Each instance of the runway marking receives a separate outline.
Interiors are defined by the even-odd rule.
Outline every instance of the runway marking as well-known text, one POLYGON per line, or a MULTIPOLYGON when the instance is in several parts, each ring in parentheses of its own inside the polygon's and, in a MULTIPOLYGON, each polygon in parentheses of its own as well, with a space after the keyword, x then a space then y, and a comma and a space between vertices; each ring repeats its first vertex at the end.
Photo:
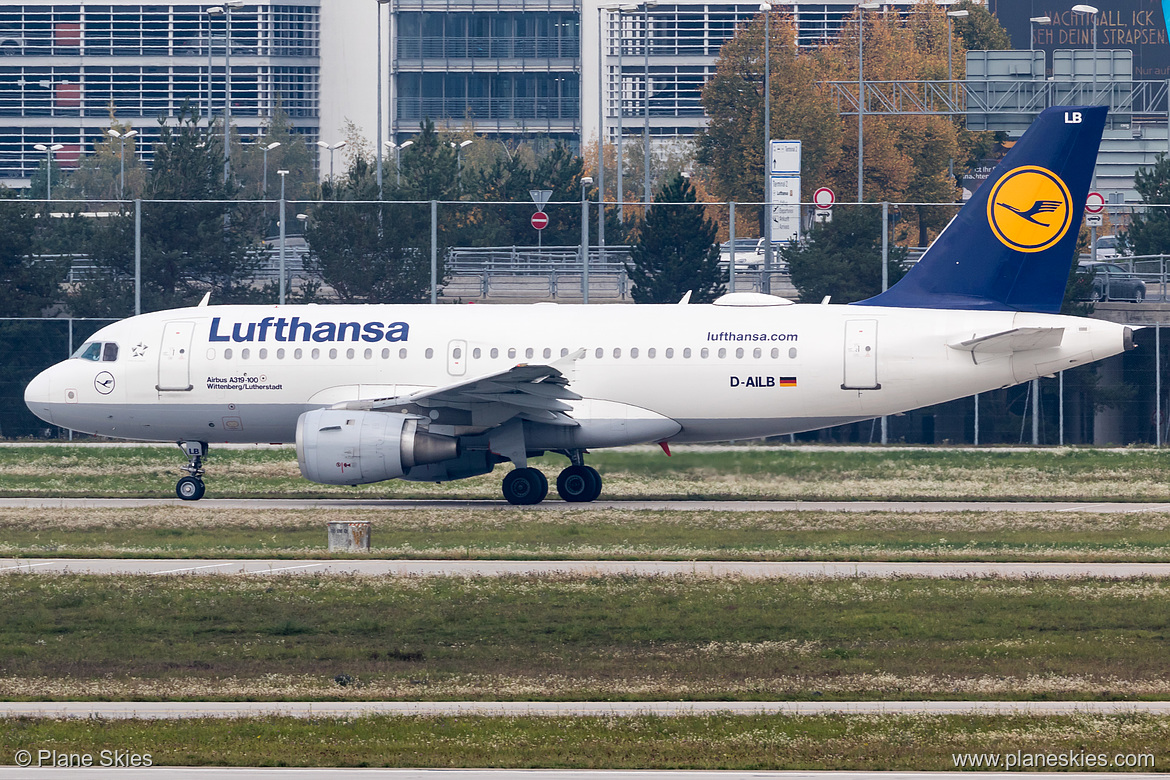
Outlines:
POLYGON ((269 574, 282 571, 285 571, 323 566, 325 564, 317 562, 319 563, 313 563, 301 565, 275 568, 264 570, 245 571, 244 574, 269 574))
POLYGON ((23 563, 12 566, 0 567, 0 571, 4 571, 42 566, 46 566, 60 563, 60 561, 55 560, 51 561, 36 563, 23 563))
POLYGON ((195 571, 203 569, 216 568, 234 565, 237 561, 227 561, 227 562, 197 566, 151 572, 151 574, 156 575, 172 574, 187 571, 195 571))

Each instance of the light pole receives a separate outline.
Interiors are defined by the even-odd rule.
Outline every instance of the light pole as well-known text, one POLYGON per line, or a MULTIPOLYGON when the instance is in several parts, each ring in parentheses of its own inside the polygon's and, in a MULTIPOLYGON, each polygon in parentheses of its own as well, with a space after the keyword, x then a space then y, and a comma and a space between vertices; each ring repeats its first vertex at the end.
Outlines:
POLYGON ((263 179, 262 190, 263 198, 267 199, 267 162, 268 152, 282 145, 282 142, 273 142, 262 146, 263 156, 263 179))
POLYGON ((51 170, 53 153, 63 148, 64 144, 53 144, 50 146, 43 144, 35 144, 33 149, 46 152, 46 169, 47 177, 46 200, 51 203, 51 170))
POLYGON ((471 140, 465 140, 457 144, 454 142, 449 142, 450 147, 456 151, 457 157, 457 186, 458 192, 462 193, 461 174, 461 154, 463 149, 474 142, 471 140))
POLYGON ((764 2, 759 5, 759 10, 764 14, 764 87, 763 158, 765 203, 762 235, 764 239, 764 274, 761 281, 761 291, 766 294, 770 294, 770 286, 772 262, 771 228, 772 224, 772 216, 770 148, 770 18, 771 4, 764 2))
MULTIPOLYGON (((946 12, 948 27, 948 81, 953 82, 953 37, 952 20, 958 18, 964 18, 970 15, 968 10, 958 10, 946 12)), ((949 87, 953 91, 953 84, 949 87)))
POLYGON ((396 185, 401 186, 401 172, 400 168, 401 162, 401 151, 414 144, 413 140, 408 140, 398 145, 393 141, 388 140, 384 142, 385 146, 395 149, 396 159, 396 185))
POLYGON ((864 11, 880 9, 881 4, 877 2, 858 3, 858 20, 859 24, 858 39, 859 65, 858 85, 859 89, 858 95, 859 99, 858 108, 858 169, 857 200, 859 204, 864 201, 863 188, 863 121, 865 102, 863 43, 864 35, 864 11))
POLYGON ((231 110, 231 81, 230 62, 231 40, 231 13, 244 5, 244 0, 227 0, 223 6, 211 6, 206 12, 211 15, 223 14, 225 18, 225 99, 224 122, 224 183, 228 181, 230 166, 230 132, 231 110))
POLYGON ((345 147, 347 143, 346 141, 340 141, 332 145, 324 141, 318 141, 317 145, 321 148, 330 152, 330 181, 332 182, 334 175, 334 152, 338 149, 345 147))
POLYGON ((581 235, 582 271, 583 304, 589 304, 589 244, 588 211, 587 188, 593 185, 593 179, 589 177, 581 177, 581 219, 582 231, 581 235))
POLYGON ((382 84, 383 70, 382 47, 382 6, 391 0, 376 0, 377 6, 377 46, 376 50, 377 70, 377 124, 376 143, 377 165, 376 179, 378 192, 378 199, 383 200, 383 162, 382 158, 383 140, 383 88, 382 84))
POLYGON ((650 191, 650 89, 651 85, 649 71, 649 55, 651 39, 649 21, 649 9, 657 5, 656 0, 648 0, 642 4, 644 24, 644 152, 644 209, 648 209, 651 198, 650 191))
POLYGON ((605 230, 604 217, 605 181, 604 170, 605 104, 606 84, 604 62, 605 64, 605 39, 603 21, 603 12, 616 10, 621 7, 616 4, 600 4, 598 8, 598 118, 599 125, 598 136, 598 157, 599 223, 598 240, 604 257, 605 230))
POLYGON ((1035 46, 1034 43, 1034 28, 1036 24, 1045 25, 1051 24, 1052 19, 1048 16, 1039 16, 1035 17, 1030 17, 1030 51, 1034 51, 1035 46))
POLYGON ((1098 101, 1097 96, 1097 20, 1098 8, 1090 5, 1079 4, 1073 6, 1071 10, 1077 14, 1090 16, 1092 18, 1093 26, 1093 94, 1092 104, 1096 105, 1098 101))
POLYGON ((138 130, 130 130, 123 134, 114 129, 110 128, 105 132, 109 135, 120 140, 121 149, 120 152, 120 171, 119 200, 124 199, 124 163, 125 139, 134 137, 138 135, 138 130))
POLYGON ((289 171, 282 169, 277 171, 281 181, 280 211, 279 218, 279 303, 284 305, 286 297, 286 201, 285 178, 289 171))
POLYGON ((624 164, 624 153, 623 149, 624 133, 623 125, 624 103, 624 77, 623 70, 624 30, 621 12, 637 10, 637 4, 625 4, 618 7, 618 50, 617 69, 618 73, 617 128, 618 147, 617 152, 617 190, 618 212, 619 222, 624 224, 624 190, 623 186, 624 164))

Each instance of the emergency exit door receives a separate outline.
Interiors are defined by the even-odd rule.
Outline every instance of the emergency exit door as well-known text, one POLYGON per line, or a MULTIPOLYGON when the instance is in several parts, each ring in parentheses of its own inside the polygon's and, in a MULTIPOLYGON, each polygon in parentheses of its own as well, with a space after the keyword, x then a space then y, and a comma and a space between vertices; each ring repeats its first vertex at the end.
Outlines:
POLYGON ((846 322, 844 344, 844 379, 841 389, 881 389, 877 377, 877 320, 850 320, 846 322))

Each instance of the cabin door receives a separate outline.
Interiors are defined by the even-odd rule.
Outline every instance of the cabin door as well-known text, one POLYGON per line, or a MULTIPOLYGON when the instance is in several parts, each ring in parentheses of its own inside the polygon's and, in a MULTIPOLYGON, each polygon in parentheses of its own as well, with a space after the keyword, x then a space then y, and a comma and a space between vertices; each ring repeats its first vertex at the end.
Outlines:
POLYGON ((844 344, 844 379, 841 389, 881 389, 877 377, 877 320, 850 320, 846 322, 844 344))
POLYGON ((163 332, 159 357, 157 391, 189 391, 193 389, 190 379, 190 366, 193 334, 195 323, 187 321, 166 322, 163 332))

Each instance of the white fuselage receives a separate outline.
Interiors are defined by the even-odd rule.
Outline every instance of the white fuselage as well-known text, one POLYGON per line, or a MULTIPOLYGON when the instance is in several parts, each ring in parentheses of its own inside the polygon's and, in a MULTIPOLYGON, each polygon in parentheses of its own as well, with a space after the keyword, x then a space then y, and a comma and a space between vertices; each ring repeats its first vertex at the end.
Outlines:
MULTIPOLYGON (((551 364, 583 348, 585 354, 571 363, 570 388, 585 399, 570 403, 574 419, 621 413, 671 419, 679 425, 671 436, 650 435, 651 440, 694 442, 754 438, 808 430, 900 412, 1022 382, 1119 353, 1126 345, 1125 327, 1098 320, 1028 313, 914 309, 837 305, 605 305, 585 307, 539 304, 440 306, 410 305, 209 306, 159 312, 130 318, 101 329, 89 341, 117 344, 116 360, 71 359, 46 370, 29 385, 25 400, 39 417, 65 428, 134 440, 233 442, 290 442, 300 415, 309 410, 362 399, 393 397, 527 364, 551 364), (953 345, 1019 328, 1064 329, 1057 346, 1013 351, 970 351, 953 345)), ((630 443, 626 440, 586 442, 593 447, 630 443)))

